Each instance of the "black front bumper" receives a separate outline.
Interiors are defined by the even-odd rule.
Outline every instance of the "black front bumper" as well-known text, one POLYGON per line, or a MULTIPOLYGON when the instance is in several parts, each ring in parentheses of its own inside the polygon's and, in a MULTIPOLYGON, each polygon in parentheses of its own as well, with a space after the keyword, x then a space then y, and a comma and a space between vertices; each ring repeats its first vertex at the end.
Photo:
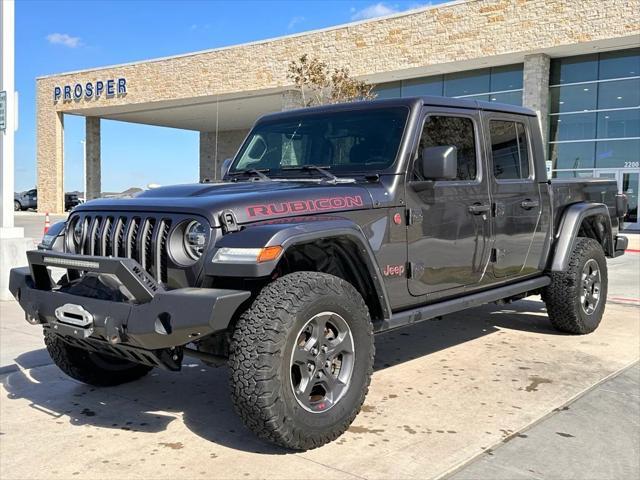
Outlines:
POLYGON ((80 347, 126 358, 133 361, 179 370, 181 358, 180 347, 213 333, 226 329, 233 315, 241 304, 249 298, 250 292, 239 290, 188 288, 166 290, 147 274, 137 262, 131 259, 104 257, 90 257, 46 251, 29 251, 27 255, 30 267, 14 268, 10 274, 10 290, 25 311, 28 323, 42 324, 69 342, 80 347), (68 279, 79 278, 80 272, 107 275, 125 288, 129 295, 129 301, 113 301, 87 297, 65 292, 52 282, 47 266, 67 269, 68 279))

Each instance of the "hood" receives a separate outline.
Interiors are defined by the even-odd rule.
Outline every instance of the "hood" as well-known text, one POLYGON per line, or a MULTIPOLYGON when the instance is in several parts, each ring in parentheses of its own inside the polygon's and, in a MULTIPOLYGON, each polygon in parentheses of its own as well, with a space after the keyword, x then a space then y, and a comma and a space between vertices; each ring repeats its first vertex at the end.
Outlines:
POLYGON ((134 211, 194 214, 207 218, 212 226, 220 226, 219 216, 224 210, 233 212, 239 224, 285 217, 372 208, 373 203, 370 193, 364 186, 353 183, 342 183, 332 184, 316 182, 274 181, 208 183, 168 186, 146 191, 136 197, 127 199, 101 199, 88 202, 76 208, 76 211, 134 211))

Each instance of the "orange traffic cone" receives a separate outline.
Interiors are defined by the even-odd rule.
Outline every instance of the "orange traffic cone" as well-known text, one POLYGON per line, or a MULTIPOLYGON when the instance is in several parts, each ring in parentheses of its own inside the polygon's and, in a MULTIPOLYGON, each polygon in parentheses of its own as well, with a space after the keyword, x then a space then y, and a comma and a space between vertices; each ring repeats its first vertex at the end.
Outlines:
POLYGON ((44 234, 46 235, 50 227, 51 226, 50 221, 49 213, 47 211, 45 217, 44 230, 44 234))

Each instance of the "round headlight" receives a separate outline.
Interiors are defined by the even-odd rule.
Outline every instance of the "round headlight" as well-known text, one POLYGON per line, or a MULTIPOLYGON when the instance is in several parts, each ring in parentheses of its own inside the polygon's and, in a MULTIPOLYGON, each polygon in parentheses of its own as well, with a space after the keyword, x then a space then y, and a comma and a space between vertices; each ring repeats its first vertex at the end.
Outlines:
POLYGON ((205 226, 196 220, 189 222, 184 231, 184 245, 186 253, 194 260, 198 260, 203 254, 207 240, 207 230, 205 226))

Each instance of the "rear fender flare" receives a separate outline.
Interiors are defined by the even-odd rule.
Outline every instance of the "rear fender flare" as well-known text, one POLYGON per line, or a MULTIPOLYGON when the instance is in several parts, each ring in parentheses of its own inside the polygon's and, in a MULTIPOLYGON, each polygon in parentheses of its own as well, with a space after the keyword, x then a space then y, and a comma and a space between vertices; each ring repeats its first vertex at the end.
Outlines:
POLYGON ((610 257, 615 254, 612 250, 614 245, 613 232, 609 209, 605 204, 599 203, 588 203, 585 202, 573 204, 566 208, 556 235, 554 255, 551 264, 551 271, 566 271, 570 257, 575 245, 576 240, 582 224, 585 219, 594 216, 600 216, 604 219, 606 240, 605 254, 610 257))

